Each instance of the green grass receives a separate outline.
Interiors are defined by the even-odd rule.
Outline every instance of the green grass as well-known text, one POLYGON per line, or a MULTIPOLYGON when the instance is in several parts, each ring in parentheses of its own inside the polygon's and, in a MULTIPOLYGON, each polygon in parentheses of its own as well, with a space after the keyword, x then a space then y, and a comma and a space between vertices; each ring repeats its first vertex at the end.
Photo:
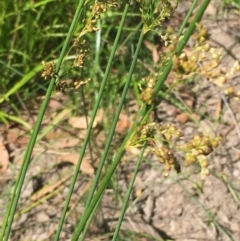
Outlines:
MULTIPOLYGON (((0 64, 2 68, 0 83, 0 103, 3 107, 0 113, 0 120, 6 125, 16 124, 30 131, 31 138, 9 202, 2 225, 0 239, 4 241, 9 239, 12 223, 17 212, 18 202, 36 141, 40 141, 55 125, 67 125, 57 119, 40 131, 41 125, 50 97, 60 90, 64 91, 68 98, 66 105, 71 108, 71 113, 80 115, 88 113, 91 117, 87 132, 79 152, 79 159, 69 186, 69 191, 63 208, 54 240, 58 240, 64 224, 75 184, 79 174, 79 169, 91 138, 93 123, 99 108, 103 108, 107 114, 104 119, 113 121, 102 123, 107 137, 105 145, 99 156, 100 161, 85 202, 84 212, 78 221, 72 236, 72 240, 84 240, 85 236, 107 186, 116 186, 113 180, 114 174, 121 161, 122 156, 133 137, 138 135, 139 128, 151 122, 150 113, 165 99, 190 116, 197 125, 198 123, 176 96, 170 96, 175 86, 167 86, 165 82, 171 70, 184 72, 183 68, 177 69, 175 60, 180 56, 189 39, 194 33, 196 29, 196 23, 200 21, 204 12, 210 1, 206 0, 202 2, 190 24, 187 23, 198 1, 194 2, 181 26, 176 29, 175 37, 170 35, 174 48, 162 56, 162 63, 153 63, 150 51, 144 46, 143 41, 147 40, 152 42, 156 39, 160 40, 160 35, 169 33, 163 21, 174 11, 167 1, 140 1, 142 5, 136 2, 130 5, 128 1, 120 1, 120 7, 107 5, 107 9, 95 20, 101 6, 92 14, 94 1, 76 1, 64 0, 60 2, 54 1, 23 2, 19 1, 8 2, 3 0, 0 4, 0 64), (134 123, 122 141, 116 146, 112 146, 115 136, 115 130, 121 111, 128 108, 128 103, 131 98, 138 100, 139 111, 134 119, 134 123), (28 123, 23 114, 27 108, 31 113, 31 106, 37 106, 39 113, 33 129, 28 123), (80 81, 92 79, 79 89, 74 89, 73 84, 64 84, 68 79, 80 81), (82 54, 86 54, 83 59, 83 66, 76 65, 76 58, 82 54), (139 87, 142 78, 147 76, 151 79, 144 82, 142 91, 139 87), (40 105, 36 99, 43 95, 46 97, 40 105), (153 75, 157 74, 153 83, 149 84, 153 75), (46 68, 52 68, 50 73, 46 74, 46 68), (46 63, 45 67, 41 64, 42 60, 46 63), (40 77, 45 72, 46 78, 40 77), (93 30, 98 27, 98 31, 93 30)), ((127 193, 123 200, 121 214, 111 240, 129 240, 126 238, 118 239, 121 223, 127 208, 134 183, 148 141, 157 141, 154 136, 141 135, 137 141, 141 150, 127 193)), ((209 218, 218 228, 218 222, 203 208, 209 218)), ((229 238, 229 234, 219 226, 221 231, 229 238)), ((238 201, 237 196, 233 190, 233 197, 238 201)), ((174 169, 171 162, 170 166, 174 169)))
POLYGON ((230 6, 237 9, 239 12, 240 8, 240 1, 238 0, 222 0, 223 6, 224 8, 228 8, 230 6))

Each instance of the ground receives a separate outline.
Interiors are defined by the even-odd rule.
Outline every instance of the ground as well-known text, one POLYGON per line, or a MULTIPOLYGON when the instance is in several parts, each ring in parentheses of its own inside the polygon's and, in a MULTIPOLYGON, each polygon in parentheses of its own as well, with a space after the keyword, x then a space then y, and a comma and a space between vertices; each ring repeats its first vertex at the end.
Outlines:
MULTIPOLYGON (((197 168, 183 168, 182 173, 177 175, 173 170, 168 178, 163 178, 161 166, 156 157, 150 153, 146 155, 138 173, 127 212, 122 225, 122 230, 120 234, 123 240, 154 240, 174 240, 178 241, 211 240, 223 241, 228 240, 240 241, 240 201, 239 196, 240 184, 240 108, 239 101, 225 96, 222 89, 204 79, 198 79, 190 86, 182 87, 180 96, 185 102, 190 99, 192 111, 198 116, 202 115, 197 126, 180 111, 168 102, 162 102, 158 107, 157 115, 158 119, 165 123, 171 123, 179 128, 183 133, 186 141, 190 139, 197 133, 201 133, 212 136, 223 135, 222 144, 210 155, 210 165, 211 175, 201 181, 197 168)), ((85 119, 72 119, 70 111, 66 109, 62 101, 68 97, 60 93, 51 100, 41 131, 44 135, 39 137, 27 175, 12 230, 11 240, 31 241, 49 240, 53 239, 75 165, 77 161, 79 148, 86 132, 85 119), (68 127, 60 126, 64 121, 68 121, 68 127), (54 123, 55 127, 49 127, 49 122, 54 123)), ((109 187, 90 227, 87 240, 110 240, 120 212, 121 205, 137 159, 137 149, 130 149, 125 152, 121 165, 118 169, 115 177, 119 187, 109 187), (115 195, 114 189, 118 189, 118 196, 115 195)), ((222 11, 215 3, 211 3, 204 16, 203 23, 208 29, 211 35, 211 45, 224 47, 226 54, 222 64, 225 68, 231 66, 236 59, 240 59, 240 48, 239 41, 240 21, 239 14, 233 9, 222 11)), ((87 151, 69 208, 66 223, 61 234, 60 240, 70 240, 75 225, 83 210, 87 192, 92 183, 92 177, 96 170, 105 139, 104 133, 99 126, 104 118, 100 112, 92 141, 93 153, 87 151)), ((5 174, 1 175, 0 198, 1 206, 5 206, 8 201, 10 189, 14 182, 22 160, 24 151, 29 140, 26 130, 12 126, 7 129, 1 124, 2 141, 7 142, 7 150, 10 155, 11 161, 5 174)), ((124 114, 117 125, 121 133, 121 127, 126 131, 127 125, 124 121, 129 121, 132 117, 124 114)), ((240 90, 240 74, 226 84, 240 90)), ((176 13, 176 17, 186 14, 187 3, 181 3, 176 13)), ((137 105, 133 100, 130 115, 137 111, 137 105)), ((29 120, 29 124, 33 126, 34 120, 29 120)), ((36 119, 36 113, 32 113, 32 118, 36 119)), ((0 216, 0 222, 4 221, 0 216)))

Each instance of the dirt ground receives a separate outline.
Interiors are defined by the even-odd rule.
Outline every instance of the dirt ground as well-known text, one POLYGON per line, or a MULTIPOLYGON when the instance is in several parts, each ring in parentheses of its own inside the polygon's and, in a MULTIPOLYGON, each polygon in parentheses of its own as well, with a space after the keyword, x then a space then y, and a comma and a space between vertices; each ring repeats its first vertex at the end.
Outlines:
MULTIPOLYGON (((187 96, 194 92, 192 109, 195 114, 204 116, 197 127, 192 121, 182 120, 183 114, 172 105, 166 102, 160 104, 157 114, 159 119, 166 123, 172 123, 183 132, 185 140, 190 140, 197 132, 212 136, 223 135, 223 141, 210 157, 210 165, 211 175, 202 181, 199 176, 197 168, 184 168, 180 175, 172 171, 170 177, 166 179, 161 176, 162 169, 156 158, 152 154, 147 155, 139 171, 126 215, 123 222, 119 240, 142 240, 211 241, 240 240, 240 105, 240 101, 226 97, 221 89, 205 80, 201 79, 196 81, 191 87, 186 86, 182 91, 187 96)), ((67 97, 62 94, 59 98, 51 100, 48 113, 58 113, 45 118, 41 132, 47 134, 40 138, 34 150, 34 154, 27 175, 13 227, 11 237, 12 241, 29 241, 52 240, 56 230, 63 205, 66 198, 71 177, 78 158, 78 152, 86 132, 85 128, 77 129, 71 126, 63 127, 58 123, 69 119, 70 113, 59 100, 67 97), (49 120, 56 121, 55 125, 60 126, 47 130, 49 120)), ((137 155, 130 151, 125 153, 122 164, 118 169, 115 177, 118 181, 119 196, 116 197, 112 187, 108 189, 89 229, 88 240, 110 240, 119 215, 123 199, 136 162, 137 155)), ((223 47, 226 54, 223 60, 223 67, 230 67, 236 59, 240 59, 239 35, 240 31, 240 18, 234 9, 221 10, 216 2, 212 1, 207 10, 202 22, 209 29, 212 45, 223 47)), ((84 202, 92 180, 105 139, 103 132, 96 129, 92 142, 93 152, 86 154, 69 208, 66 223, 61 234, 61 241, 71 240, 71 235, 84 207, 84 202)), ((11 162, 6 173, 0 177, 0 207, 6 207, 10 191, 18 172, 29 137, 26 132, 18 127, 12 127, 7 130, 1 125, 2 138, 6 141, 11 162)), ((175 17, 185 15, 189 4, 187 1, 180 4, 175 17)), ((240 91, 240 74, 225 85, 231 85, 240 91)), ((2 222, 5 209, 1 210, 0 223, 2 222)), ((32 119, 37 118, 33 112, 32 119)))

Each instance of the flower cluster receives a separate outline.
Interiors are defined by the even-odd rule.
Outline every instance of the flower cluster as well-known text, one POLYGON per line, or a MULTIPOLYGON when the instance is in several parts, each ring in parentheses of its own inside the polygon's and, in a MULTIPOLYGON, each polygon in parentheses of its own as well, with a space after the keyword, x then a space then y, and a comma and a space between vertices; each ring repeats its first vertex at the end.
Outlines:
MULTIPOLYGON (((196 32, 193 36, 194 47, 191 50, 187 49, 183 50, 179 56, 175 55, 173 57, 173 70, 176 75, 176 81, 180 80, 185 76, 199 75, 212 82, 218 86, 221 87, 226 83, 228 79, 234 77, 240 69, 240 65, 239 60, 235 62, 232 68, 228 69, 224 68, 220 65, 223 55, 223 48, 216 48, 211 46, 208 41, 209 36, 210 36, 206 28, 201 24, 197 24, 196 32)), ((168 28, 166 35, 162 36, 163 39, 168 47, 169 51, 175 51, 176 47, 179 38, 174 34, 171 28, 168 28)))
POLYGON ((56 74, 55 69, 56 71, 56 66, 54 62, 51 62, 47 63, 44 61, 42 61, 42 63, 44 67, 43 72, 41 76, 42 77, 45 79, 49 78, 47 77, 52 77, 56 74))
POLYGON ((141 101, 142 101, 147 104, 150 105, 154 103, 154 87, 156 82, 158 78, 158 75, 156 74, 152 76, 150 76, 148 77, 143 79, 143 85, 142 92, 140 96, 141 101))
POLYGON ((76 51, 76 56, 77 56, 74 62, 74 66, 77 67, 78 67, 82 68, 84 64, 84 61, 86 57, 89 52, 89 48, 87 47, 86 40, 81 41, 81 40, 77 38, 78 39, 75 39, 73 46, 75 47, 76 51))
MULTIPOLYGON (((108 0, 104 1, 95 1, 95 3, 90 7, 91 11, 91 12, 87 17, 87 18, 83 20, 83 24, 84 26, 83 28, 76 38, 74 39, 72 47, 75 51, 76 55, 76 57, 73 64, 73 67, 78 67, 82 68, 84 65, 85 60, 90 51, 88 47, 87 42, 84 38, 82 37, 88 33, 93 33, 99 30, 96 26, 97 21, 100 17, 102 13, 106 12, 107 8, 110 7, 116 7, 120 4, 119 3, 113 0, 108 0)), ((43 72, 41 76, 46 79, 46 78, 50 76, 52 77, 57 73, 55 72, 56 68, 54 62, 46 63, 42 61, 44 68, 43 72)), ((65 84, 57 83, 55 87, 55 91, 62 91, 67 85, 65 84)))
POLYGON ((210 173, 208 169, 209 163, 207 157, 213 150, 213 148, 217 148, 219 145, 222 139, 219 135, 218 137, 212 138, 208 136, 204 136, 200 134, 198 134, 194 136, 193 140, 190 141, 184 145, 177 147, 181 150, 185 152, 185 165, 188 166, 197 162, 198 162, 201 167, 201 177, 204 179, 210 173))
POLYGON ((131 139, 130 146, 134 146, 141 147, 146 143, 150 151, 155 154, 158 159, 159 163, 163 164, 163 176, 167 178, 172 168, 179 173, 181 171, 181 167, 174 154, 174 150, 179 150, 185 153, 185 166, 188 166, 197 163, 201 166, 201 178, 205 178, 209 173, 208 167, 209 163, 207 157, 214 149, 218 147, 222 138, 218 136, 218 137, 213 138, 199 134, 195 135, 193 139, 187 143, 182 145, 175 144, 176 140, 182 137, 182 133, 174 126, 170 124, 163 124, 153 122, 140 126, 139 126, 134 137, 131 139))
POLYGON ((143 22, 145 25, 145 32, 146 32, 155 28, 156 27, 161 25, 163 21, 167 19, 171 16, 178 5, 178 0, 172 0, 152 1, 150 2, 142 0, 139 0, 140 6, 140 10, 142 14, 142 18, 143 22))
POLYGON ((163 173, 164 177, 168 177, 170 171, 173 167, 177 172, 180 172, 181 168, 179 164, 174 156, 173 152, 169 146, 169 143, 175 139, 181 137, 181 132, 177 130, 177 128, 172 125, 168 124, 163 124, 152 122, 139 127, 138 128, 136 134, 132 139, 129 146, 137 146, 139 147, 146 143, 152 153, 153 153, 157 156, 160 163, 164 165, 164 171, 163 173))
POLYGON ((225 94, 231 97, 234 97, 234 99, 239 100, 240 100, 240 91, 236 91, 234 87, 232 86, 230 86, 225 89, 225 94))
POLYGON ((95 1, 95 2, 91 7, 91 12, 90 16, 86 19, 83 20, 84 26, 84 27, 78 36, 74 41, 73 46, 76 50, 76 56, 77 56, 74 62, 74 67, 80 67, 82 68, 84 64, 84 60, 88 54, 89 52, 89 48, 87 47, 86 40, 82 40, 82 37, 88 33, 98 32, 98 28, 96 26, 97 20, 101 18, 100 17, 102 13, 106 12, 107 8, 110 7, 117 7, 118 5, 119 4, 114 1, 105 1, 103 2, 99 1, 95 1))
POLYGON ((153 151, 158 158, 159 162, 164 165, 163 169, 164 169, 163 175, 164 177, 168 177, 169 173, 170 172, 172 168, 178 173, 181 171, 181 167, 174 155, 172 146, 171 145, 175 139, 179 138, 183 135, 182 134, 176 127, 170 124, 158 124, 156 125, 157 131, 157 135, 155 135, 154 141, 155 145, 153 149, 153 151), (158 138, 159 134, 162 138, 158 138))
POLYGON ((106 12, 107 8, 110 7, 117 7, 118 5, 118 3, 114 1, 95 1, 95 2, 91 7, 91 14, 88 18, 83 20, 84 26, 77 39, 79 40, 81 37, 88 33, 90 33, 98 31, 98 28, 96 27, 96 23, 98 19, 100 19, 101 14, 105 12, 106 12))

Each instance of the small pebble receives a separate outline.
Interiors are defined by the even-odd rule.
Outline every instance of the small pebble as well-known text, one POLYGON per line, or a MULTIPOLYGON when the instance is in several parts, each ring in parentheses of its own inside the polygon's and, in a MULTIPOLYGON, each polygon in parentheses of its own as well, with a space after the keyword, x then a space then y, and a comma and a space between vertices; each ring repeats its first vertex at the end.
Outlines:
POLYGON ((238 169, 237 171, 236 168, 233 172, 233 176, 238 177, 240 177, 240 173, 238 169))

